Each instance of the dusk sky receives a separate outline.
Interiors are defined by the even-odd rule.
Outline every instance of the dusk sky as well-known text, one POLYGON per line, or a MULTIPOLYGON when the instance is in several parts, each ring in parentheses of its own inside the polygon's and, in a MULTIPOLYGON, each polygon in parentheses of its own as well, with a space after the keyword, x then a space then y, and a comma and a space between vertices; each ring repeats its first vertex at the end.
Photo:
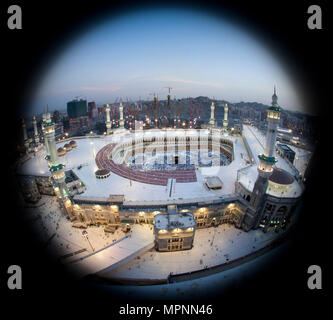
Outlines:
POLYGON ((152 99, 151 93, 157 93, 160 99, 165 99, 168 91, 165 87, 172 87, 171 98, 206 96, 217 99, 224 99, 231 102, 252 101, 270 104, 274 85, 276 85, 280 105, 286 109, 302 111, 301 101, 288 77, 287 73, 276 56, 251 34, 229 21, 192 11, 158 9, 149 11, 138 11, 102 22, 88 32, 73 40, 70 45, 50 66, 43 76, 39 87, 31 104, 29 114, 42 112, 43 106, 48 103, 50 110, 66 109, 66 102, 77 96, 81 96, 97 103, 112 103, 118 96, 124 100, 152 99))

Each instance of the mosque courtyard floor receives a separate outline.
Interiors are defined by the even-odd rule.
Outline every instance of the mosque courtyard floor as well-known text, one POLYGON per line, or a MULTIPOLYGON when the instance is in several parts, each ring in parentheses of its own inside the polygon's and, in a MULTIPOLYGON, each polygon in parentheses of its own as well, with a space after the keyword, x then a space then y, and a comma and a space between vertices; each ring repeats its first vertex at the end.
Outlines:
MULTIPOLYGON (((111 271, 103 272, 103 277, 111 279, 165 279, 171 274, 175 275, 181 273, 199 270, 228 262, 256 251, 266 246, 282 234, 272 232, 264 233, 260 230, 253 230, 245 232, 230 225, 224 224, 216 227, 197 229, 192 250, 172 252, 158 252, 152 249, 142 253, 111 271)), ((25 217, 32 225, 34 231, 49 251, 53 253, 55 259, 61 259, 65 264, 88 257, 94 264, 94 257, 99 260, 98 253, 108 250, 112 255, 112 249, 117 250, 113 244, 118 242, 125 244, 126 234, 118 228, 114 234, 105 233, 103 227, 94 226, 87 229, 88 239, 82 233, 82 229, 73 228, 71 223, 62 211, 55 197, 43 196, 38 206, 27 208, 25 217)), ((139 245, 142 240, 142 246, 146 245, 147 238, 153 239, 153 225, 147 225, 133 224, 131 233, 133 240, 139 245)), ((103 265, 107 266, 107 259, 103 265)), ((101 271, 96 268, 96 272, 101 271)))

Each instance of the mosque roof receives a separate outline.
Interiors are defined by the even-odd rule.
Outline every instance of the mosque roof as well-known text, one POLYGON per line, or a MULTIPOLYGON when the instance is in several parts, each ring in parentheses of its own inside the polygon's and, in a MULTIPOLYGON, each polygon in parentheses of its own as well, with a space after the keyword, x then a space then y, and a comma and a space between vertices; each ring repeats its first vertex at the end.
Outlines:
POLYGON ((95 171, 95 175, 98 176, 102 176, 106 175, 110 173, 110 170, 103 168, 101 169, 99 169, 95 171))
POLYGON ((177 229, 175 228, 183 229, 196 226, 196 223, 192 212, 186 212, 185 213, 169 214, 158 214, 154 216, 155 226, 156 229, 161 229, 170 230, 177 229))
POLYGON ((269 180, 275 183, 283 185, 288 185, 293 183, 294 181, 294 179, 292 175, 286 171, 280 168, 274 168, 273 171, 272 175, 270 176, 269 180))

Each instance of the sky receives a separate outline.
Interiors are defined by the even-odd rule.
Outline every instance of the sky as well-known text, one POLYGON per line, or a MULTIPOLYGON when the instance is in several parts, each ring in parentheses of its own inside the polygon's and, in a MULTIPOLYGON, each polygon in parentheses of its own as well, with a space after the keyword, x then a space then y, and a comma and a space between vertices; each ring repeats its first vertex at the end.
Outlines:
POLYGON ((228 19, 222 19, 195 11, 189 11, 181 9, 159 9, 145 10, 124 14, 116 18, 102 21, 93 28, 79 36, 52 62, 44 74, 31 102, 29 114, 41 112, 46 103, 51 111, 66 109, 66 103, 78 96, 97 103, 112 103, 118 98, 133 101, 140 99, 152 99, 155 92, 161 100, 166 99, 168 92, 167 87, 172 87, 171 96, 176 98, 206 96, 217 99, 223 99, 231 102, 254 101, 270 105, 274 85, 276 85, 280 105, 286 109, 302 111, 301 102, 281 63, 263 43, 228 19))

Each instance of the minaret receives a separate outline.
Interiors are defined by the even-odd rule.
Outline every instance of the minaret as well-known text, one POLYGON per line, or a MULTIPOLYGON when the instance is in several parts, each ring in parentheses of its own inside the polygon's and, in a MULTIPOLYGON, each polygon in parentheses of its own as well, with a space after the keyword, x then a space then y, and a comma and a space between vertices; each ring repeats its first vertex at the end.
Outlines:
POLYGON ((24 118, 22 118, 22 125, 23 133, 24 145, 26 149, 26 152, 30 151, 29 150, 29 141, 27 133, 27 130, 24 118))
POLYGON ((38 133, 37 124, 36 117, 34 116, 32 121, 34 128, 34 138, 36 146, 40 145, 39 144, 39 137, 38 133))
POLYGON ((107 134, 110 134, 111 132, 111 128, 110 113, 110 108, 109 104, 106 104, 105 110, 106 112, 106 124, 107 134))
POLYGON ((228 105, 226 102, 224 105, 224 115, 223 126, 223 130, 226 134, 228 127, 228 105))
POLYGON ((155 92, 154 94, 154 102, 153 107, 155 115, 155 127, 159 126, 158 125, 159 112, 157 111, 159 111, 158 108, 158 97, 155 96, 155 92))
POLYGON ((47 108, 47 113, 45 113, 45 107, 43 108, 42 123, 42 130, 44 138, 45 147, 46 151, 46 154, 45 159, 47 160, 49 168, 51 165, 50 158, 51 160, 49 146, 48 141, 45 137, 45 128, 49 127, 48 126, 48 119, 50 119, 50 114, 48 114, 48 105, 47 108))
POLYGON ((167 114, 168 122, 170 122, 171 115, 170 111, 171 113, 171 103, 170 105, 171 94, 170 96, 171 90, 173 88, 169 87, 165 87, 168 88, 167 104, 167 114))
POLYGON ((155 114, 155 127, 159 126, 158 125, 158 120, 159 116, 158 111, 158 97, 155 96, 155 93, 154 96, 154 100, 153 107, 155 114))
POLYGON ((123 112, 123 108, 122 101, 120 101, 119 112, 120 116, 119 121, 119 126, 122 130, 124 127, 124 123, 123 112))
POLYGON ((256 210, 259 215, 261 210, 263 196, 266 192, 268 184, 268 180, 271 175, 273 171, 273 166, 277 161, 274 155, 276 138, 277 134, 277 129, 280 119, 281 108, 278 105, 277 100, 276 89, 274 86, 274 93, 272 97, 272 105, 267 110, 267 120, 268 124, 266 142, 266 146, 263 154, 258 156, 259 160, 258 168, 257 169, 259 174, 254 186, 250 203, 256 210))
POLYGON ((280 119, 280 114, 281 110, 277 102, 278 98, 276 94, 276 88, 274 85, 274 93, 272 97, 272 103, 271 107, 268 108, 267 113, 267 118, 268 124, 266 142, 265 155, 268 157, 273 157, 274 155, 275 149, 275 145, 277 133, 277 129, 280 119))
POLYGON ((42 125, 43 129, 45 142, 48 147, 49 154, 49 158, 48 160, 50 168, 50 171, 54 180, 56 184, 59 189, 59 197, 64 200, 68 198, 68 191, 66 186, 65 179, 64 165, 60 164, 58 158, 55 139, 55 126, 51 118, 50 113, 47 112, 45 116, 45 120, 42 125))
POLYGON ((212 100, 211 109, 211 115, 209 123, 212 127, 213 126, 215 125, 215 106, 213 101, 212 100))

